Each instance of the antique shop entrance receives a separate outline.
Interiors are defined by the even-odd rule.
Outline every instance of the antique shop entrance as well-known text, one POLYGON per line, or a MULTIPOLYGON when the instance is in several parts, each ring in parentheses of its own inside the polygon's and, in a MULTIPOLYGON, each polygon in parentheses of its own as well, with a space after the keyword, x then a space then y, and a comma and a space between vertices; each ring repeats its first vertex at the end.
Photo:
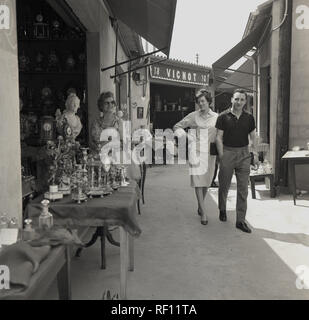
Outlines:
POLYGON ((63 112, 68 94, 74 91, 80 100, 80 107, 77 112, 83 126, 82 130, 77 139, 82 145, 88 144, 88 123, 86 63, 86 30, 64 1, 40 0, 16 0, 17 20, 19 79, 19 87, 21 131, 21 155, 23 183, 23 199, 33 193, 33 189, 39 192, 45 188, 48 174, 46 153, 44 149, 47 140, 56 139, 55 114, 57 109, 63 112), (34 176, 36 177, 34 188, 34 176))

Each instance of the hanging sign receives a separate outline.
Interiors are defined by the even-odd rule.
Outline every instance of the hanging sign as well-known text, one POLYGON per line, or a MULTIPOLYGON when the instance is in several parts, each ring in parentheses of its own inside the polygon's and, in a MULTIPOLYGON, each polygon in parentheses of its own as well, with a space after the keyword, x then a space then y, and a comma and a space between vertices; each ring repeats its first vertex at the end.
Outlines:
POLYGON ((206 71, 205 72, 199 71, 191 70, 187 68, 182 68, 159 64, 154 65, 150 66, 150 72, 151 78, 156 79, 168 80, 169 81, 184 83, 200 85, 209 85, 209 77, 210 73, 206 71))

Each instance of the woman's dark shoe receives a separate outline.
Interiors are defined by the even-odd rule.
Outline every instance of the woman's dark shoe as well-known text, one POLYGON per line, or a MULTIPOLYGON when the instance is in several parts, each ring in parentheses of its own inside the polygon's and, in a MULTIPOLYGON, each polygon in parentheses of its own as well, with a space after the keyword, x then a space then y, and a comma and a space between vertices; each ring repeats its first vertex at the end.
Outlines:
POLYGON ((203 225, 207 225, 208 224, 208 220, 206 215, 204 216, 200 215, 201 217, 201 224, 203 225))

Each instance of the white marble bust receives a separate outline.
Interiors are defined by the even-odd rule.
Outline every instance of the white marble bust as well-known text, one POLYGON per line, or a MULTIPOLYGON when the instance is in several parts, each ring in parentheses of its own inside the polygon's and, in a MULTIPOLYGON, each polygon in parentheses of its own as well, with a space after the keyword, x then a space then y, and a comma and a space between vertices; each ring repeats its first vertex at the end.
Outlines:
POLYGON ((63 113, 60 117, 60 121, 65 119, 62 118, 65 118, 72 131, 72 135, 74 139, 80 134, 82 127, 82 125, 79 116, 76 115, 77 111, 80 106, 80 101, 76 94, 74 93, 70 93, 65 103, 66 108, 63 113))

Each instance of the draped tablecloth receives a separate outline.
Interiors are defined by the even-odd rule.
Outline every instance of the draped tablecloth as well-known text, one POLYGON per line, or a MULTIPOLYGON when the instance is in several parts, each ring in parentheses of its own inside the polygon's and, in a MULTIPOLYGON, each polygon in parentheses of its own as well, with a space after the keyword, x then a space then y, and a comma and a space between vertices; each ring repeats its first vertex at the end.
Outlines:
MULTIPOLYGON (((54 220, 54 224, 60 225, 64 225, 68 227, 79 226, 94 226, 115 225, 122 226, 131 236, 136 237, 140 236, 141 230, 136 219, 136 215, 137 201, 140 195, 140 192, 137 184, 135 181, 131 181, 129 186, 125 187, 121 187, 110 195, 99 198, 88 199, 87 202, 79 204, 72 200, 70 195, 64 196, 64 198, 50 203, 49 210, 53 215, 54 220)), ((29 218, 36 218, 40 215, 42 207, 40 203, 43 199, 43 195, 30 202, 25 210, 29 218)))

